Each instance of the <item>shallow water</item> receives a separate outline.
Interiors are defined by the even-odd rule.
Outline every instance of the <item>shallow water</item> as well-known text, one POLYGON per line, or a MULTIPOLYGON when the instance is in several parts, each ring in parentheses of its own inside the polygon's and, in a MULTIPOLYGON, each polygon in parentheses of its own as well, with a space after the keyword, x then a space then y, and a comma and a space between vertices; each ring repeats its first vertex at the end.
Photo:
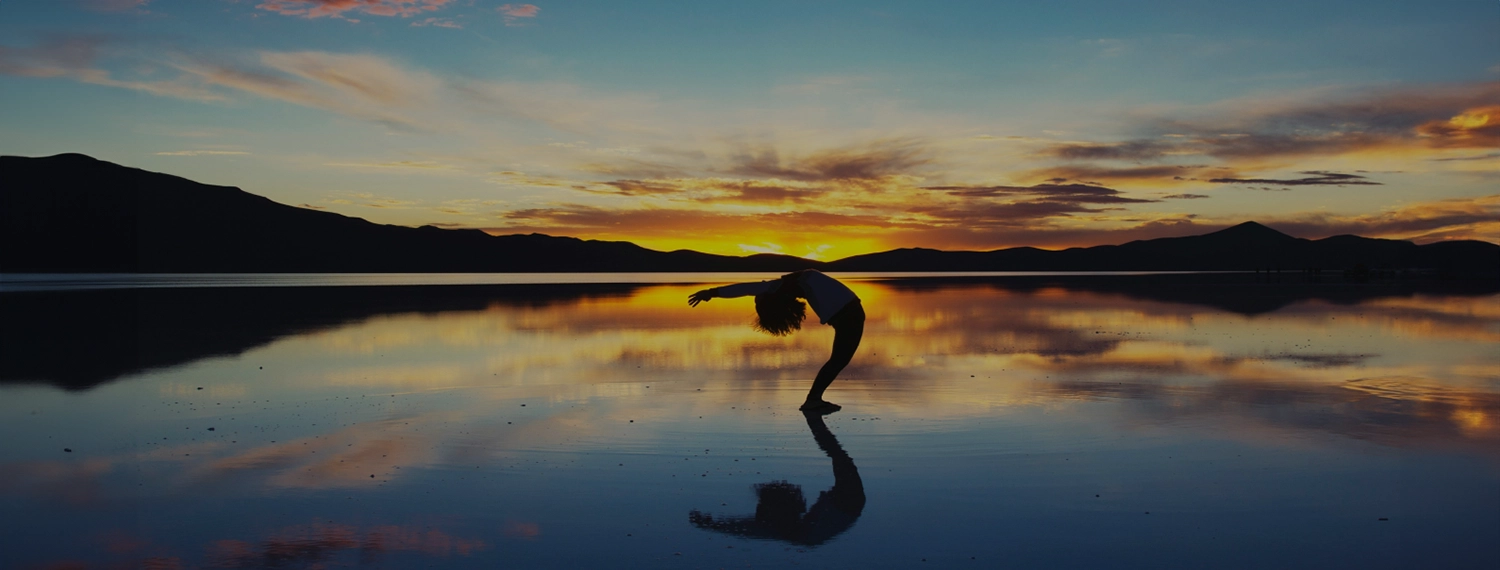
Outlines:
POLYGON ((790 338, 772 338, 749 329, 749 300, 716 300, 689 310, 690 284, 315 288, 6 293, 0 388, 0 567, 98 566, 209 567, 912 567, 1121 567, 1328 568, 1500 567, 1500 295, 1490 286, 1434 291, 1366 284, 1211 283, 1141 276, 1098 280, 851 279, 869 314, 864 344, 827 396, 845 408, 823 419, 794 410, 831 345, 832 330, 812 322, 790 338))

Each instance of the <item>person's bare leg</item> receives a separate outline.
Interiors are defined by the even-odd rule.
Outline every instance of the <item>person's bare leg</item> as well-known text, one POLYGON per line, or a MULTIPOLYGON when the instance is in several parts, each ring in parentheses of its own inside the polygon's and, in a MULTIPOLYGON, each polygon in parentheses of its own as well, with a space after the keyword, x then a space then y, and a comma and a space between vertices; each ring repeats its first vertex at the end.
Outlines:
POLYGON ((835 327, 835 335, 831 357, 820 370, 815 379, 801 410, 825 409, 832 412, 841 408, 837 405, 823 400, 824 393, 838 375, 851 361, 862 339, 864 316, 862 307, 850 307, 858 312, 831 324, 835 327))

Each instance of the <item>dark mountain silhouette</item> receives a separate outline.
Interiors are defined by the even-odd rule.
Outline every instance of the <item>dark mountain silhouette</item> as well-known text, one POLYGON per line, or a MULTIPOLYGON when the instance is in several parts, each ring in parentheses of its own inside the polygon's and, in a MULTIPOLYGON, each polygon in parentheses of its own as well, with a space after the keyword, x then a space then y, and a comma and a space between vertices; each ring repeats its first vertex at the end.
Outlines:
POLYGON ((1339 270, 1352 271, 1418 270, 1445 275, 1493 275, 1500 272, 1500 246, 1475 240, 1424 244, 1346 235, 1314 240, 1292 237, 1253 221, 1208 234, 1054 251, 1025 247, 982 252, 908 248, 823 262, 781 255, 723 256, 684 250, 663 253, 633 244, 541 235, 490 236, 482 231, 384 225, 337 214, 289 206, 230 187, 204 185, 178 177, 128 168, 74 153, 42 158, 0 157, 0 272, 245 272, 547 272, 788 271, 810 267, 833 271, 1255 271, 1339 270))
POLYGON ((540 235, 491 236, 481 231, 383 225, 337 214, 289 206, 230 187, 204 185, 183 178, 124 167, 75 153, 43 158, 0 157, 0 239, 7 245, 0 252, 0 272, 525 272, 788 271, 814 266, 817 262, 781 255, 723 256, 684 250, 663 253, 632 244, 540 235))
POLYGON ((851 257, 828 263, 824 270, 835 271, 1216 271, 1349 270, 1362 267, 1368 270, 1428 270, 1448 274, 1492 274, 1500 270, 1500 245, 1477 241, 1456 241, 1419 245, 1406 241, 1343 235, 1317 240, 1295 238, 1255 222, 1247 222, 1205 235, 1134 241, 1124 244, 1050 251, 1027 247, 981 252, 949 252, 926 249, 903 249, 851 257))

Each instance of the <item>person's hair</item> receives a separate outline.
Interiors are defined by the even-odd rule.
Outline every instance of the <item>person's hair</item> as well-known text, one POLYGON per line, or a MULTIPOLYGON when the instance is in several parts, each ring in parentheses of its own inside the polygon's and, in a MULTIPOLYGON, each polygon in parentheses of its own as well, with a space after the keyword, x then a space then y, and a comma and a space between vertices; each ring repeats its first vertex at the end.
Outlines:
POLYGON ((754 296, 755 308, 757 317, 752 324, 758 330, 776 336, 784 336, 799 329, 806 316, 806 304, 796 298, 795 291, 784 277, 783 282, 775 291, 754 296))
POLYGON ((783 480, 752 485, 758 497, 755 519, 760 522, 779 526, 794 525, 806 511, 806 502, 800 486, 783 480))

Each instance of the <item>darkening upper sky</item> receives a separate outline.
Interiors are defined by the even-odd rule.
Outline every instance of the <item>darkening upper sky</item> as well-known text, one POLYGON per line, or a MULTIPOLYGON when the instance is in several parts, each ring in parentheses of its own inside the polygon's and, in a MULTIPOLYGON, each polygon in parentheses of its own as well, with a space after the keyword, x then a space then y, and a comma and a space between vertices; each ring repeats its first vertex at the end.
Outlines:
POLYGON ((1500 4, 1492 0, 1169 2, 513 2, 490 0, 0 0, 0 154, 36 156, 72 152, 246 190, 286 203, 399 224, 482 228, 493 233, 540 232, 734 254, 770 251, 829 258, 904 246, 982 250, 1021 245, 1059 247, 1198 233, 1252 219, 1306 238, 1348 233, 1429 241, 1466 237, 1500 241, 1500 4))

